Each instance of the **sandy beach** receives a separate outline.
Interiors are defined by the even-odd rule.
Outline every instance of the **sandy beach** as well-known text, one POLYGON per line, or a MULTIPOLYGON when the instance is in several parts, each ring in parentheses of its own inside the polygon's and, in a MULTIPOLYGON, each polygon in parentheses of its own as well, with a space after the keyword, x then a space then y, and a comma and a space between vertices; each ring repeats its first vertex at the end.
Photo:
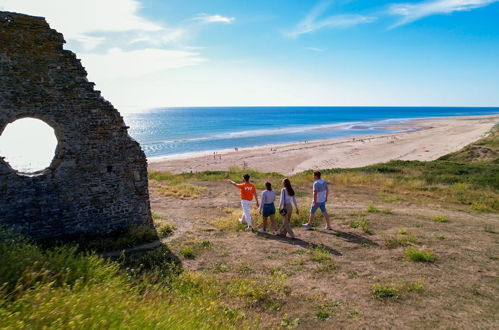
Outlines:
POLYGON ((214 151, 184 155, 178 155, 149 160, 149 169, 176 173, 187 172, 196 172, 208 170, 226 170, 233 166, 239 166, 264 171, 274 171, 287 174, 295 173, 310 169, 359 167, 392 160, 412 160, 431 161, 451 152, 456 151, 484 136, 499 120, 499 115, 479 116, 418 119, 409 121, 402 125, 398 124, 395 128, 406 130, 404 132, 313 141, 276 145, 270 145, 234 150, 218 150, 214 156, 214 151))

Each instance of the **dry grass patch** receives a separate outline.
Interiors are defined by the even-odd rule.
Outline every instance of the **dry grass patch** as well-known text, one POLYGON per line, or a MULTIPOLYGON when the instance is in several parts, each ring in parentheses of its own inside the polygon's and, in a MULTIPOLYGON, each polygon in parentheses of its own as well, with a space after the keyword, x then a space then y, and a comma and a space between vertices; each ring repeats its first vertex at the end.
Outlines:
POLYGON ((157 188, 158 193, 164 196, 169 197, 173 197, 183 199, 197 198, 198 197, 205 192, 206 192, 206 188, 197 186, 187 183, 178 183, 180 184, 168 185, 164 185, 160 184, 157 188))

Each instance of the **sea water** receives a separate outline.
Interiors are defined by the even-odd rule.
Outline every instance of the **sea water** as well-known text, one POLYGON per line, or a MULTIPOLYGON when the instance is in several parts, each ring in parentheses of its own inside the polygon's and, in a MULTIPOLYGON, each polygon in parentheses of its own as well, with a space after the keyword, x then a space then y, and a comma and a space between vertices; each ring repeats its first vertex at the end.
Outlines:
POLYGON ((239 148, 325 139, 396 132, 392 124, 403 123, 410 119, 424 118, 483 115, 499 114, 499 108, 392 107, 203 107, 201 108, 168 108, 125 115, 125 121, 129 127, 129 134, 140 143, 148 158, 151 158, 197 152, 239 148))

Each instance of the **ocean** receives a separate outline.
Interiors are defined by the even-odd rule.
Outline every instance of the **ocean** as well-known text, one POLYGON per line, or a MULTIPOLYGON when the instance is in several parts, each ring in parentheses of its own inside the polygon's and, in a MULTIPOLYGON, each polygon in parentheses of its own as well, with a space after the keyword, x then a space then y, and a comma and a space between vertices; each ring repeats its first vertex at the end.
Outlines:
POLYGON ((168 108, 133 114, 124 115, 125 123, 130 126, 129 134, 139 142, 148 158, 153 158, 198 152, 249 147, 273 144, 280 144, 324 139, 396 132, 391 124, 404 123, 411 119, 424 118, 499 114, 499 108, 411 107, 197 107, 195 108, 168 108))

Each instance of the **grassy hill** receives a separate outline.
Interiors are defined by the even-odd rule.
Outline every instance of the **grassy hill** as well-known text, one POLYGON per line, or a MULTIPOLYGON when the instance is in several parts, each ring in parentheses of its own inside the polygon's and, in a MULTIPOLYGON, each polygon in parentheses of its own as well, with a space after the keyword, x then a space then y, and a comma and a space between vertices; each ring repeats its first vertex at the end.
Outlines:
MULTIPOLYGON (((299 226, 307 219, 310 200, 311 172, 304 172, 291 177, 301 208, 300 215, 293 215, 293 224, 298 240, 293 240, 247 232, 237 221, 239 212, 237 192, 224 181, 228 178, 239 180, 244 170, 236 168, 226 172, 208 172, 178 175, 155 172, 149 173, 151 196, 157 233, 152 233, 140 228, 119 239, 100 240, 78 247, 67 244, 52 248, 42 248, 0 227, 0 329, 83 328, 166 328, 170 329, 293 328, 497 328, 498 259, 499 175, 497 157, 499 137, 497 127, 489 136, 459 151, 432 162, 396 161, 355 169, 332 169, 322 171, 331 184, 333 195, 330 205, 334 231, 323 231, 320 216, 315 231, 305 231, 299 226), (105 251, 153 240, 163 236, 163 244, 155 249, 123 254, 118 258, 107 259, 89 250, 105 251)), ((272 181, 276 190, 280 188, 281 174, 249 171, 260 190, 266 180, 272 181)), ((254 211, 257 227, 261 223, 258 213, 254 211)))
POLYGON ((499 164, 499 123, 491 131, 488 136, 478 141, 467 146, 461 150, 444 156, 439 159, 444 160, 459 162, 461 163, 478 162, 483 162, 495 164, 499 164))

